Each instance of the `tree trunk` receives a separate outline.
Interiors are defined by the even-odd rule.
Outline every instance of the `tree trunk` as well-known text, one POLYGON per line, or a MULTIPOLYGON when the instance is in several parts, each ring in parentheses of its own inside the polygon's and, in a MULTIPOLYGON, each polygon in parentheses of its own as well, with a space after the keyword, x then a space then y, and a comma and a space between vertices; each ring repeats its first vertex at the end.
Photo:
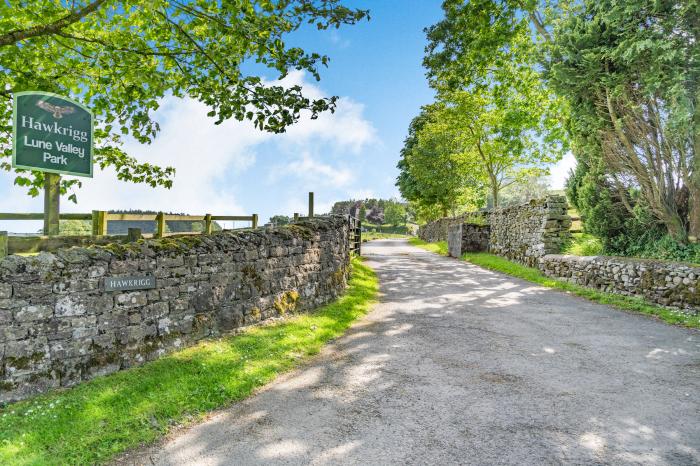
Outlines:
POLYGON ((684 224, 683 219, 675 212, 665 212, 665 216, 662 220, 666 227, 669 234, 674 240, 680 244, 688 244, 688 233, 684 224))
MULTIPOLYGON (((700 110, 698 107, 700 104, 700 88, 696 88, 696 92, 694 100, 694 106, 695 110, 693 118, 693 150, 690 163, 691 167, 691 171, 690 182, 688 183, 689 193, 689 217, 688 221, 689 231, 689 235, 696 242, 700 242, 700 110)), ((697 43, 700 36, 700 27, 695 30, 695 42, 697 43)))
POLYGON ((494 209, 498 207, 499 203, 498 201, 499 191, 498 185, 492 182, 491 188, 492 192, 493 202, 493 207, 494 209))
POLYGON ((690 239, 695 242, 700 241, 700 186, 689 186, 690 195, 689 200, 689 219, 688 217, 689 235, 690 239))

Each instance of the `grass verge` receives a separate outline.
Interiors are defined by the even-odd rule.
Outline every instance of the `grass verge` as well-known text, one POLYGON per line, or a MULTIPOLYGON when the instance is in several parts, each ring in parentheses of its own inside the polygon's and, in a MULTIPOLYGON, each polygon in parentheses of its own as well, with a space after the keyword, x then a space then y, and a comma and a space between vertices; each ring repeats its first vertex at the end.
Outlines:
MULTIPOLYGON (((466 261, 487 269, 504 273, 547 287, 571 293, 598 303, 610 305, 623 310, 655 316, 667 323, 694 328, 700 328, 700 315, 693 316, 678 310, 669 309, 649 303, 640 298, 631 297, 603 292, 564 281, 545 276, 538 269, 527 267, 492 254, 484 253, 466 253, 461 257, 466 261)), ((428 243, 416 238, 409 241, 411 244, 442 255, 447 255, 447 242, 428 243)))
POLYGON ((378 239, 387 239, 408 238, 410 235, 402 234, 392 233, 370 232, 362 232, 362 238, 363 242, 378 239))
POLYGON ((419 247, 428 251, 436 253, 444 256, 448 256, 448 246, 446 241, 442 241, 433 243, 426 242, 418 238, 409 238, 409 244, 419 247))
POLYGON ((584 233, 572 233, 569 243, 562 253, 579 256, 589 256, 602 254, 603 247, 601 240, 592 235, 584 233))
POLYGON ((344 296, 312 313, 295 315, 271 325, 252 328, 239 335, 201 343, 140 367, 92 380, 68 390, 51 393, 3 407, 0 411, 0 465, 89 464, 102 463, 127 450, 160 439, 172 426, 195 423, 209 411, 229 405, 248 396, 257 388, 273 380, 276 376, 297 366, 308 356, 316 354, 327 341, 341 335, 355 319, 365 314, 376 297, 378 285, 375 273, 355 258, 349 288, 344 296))

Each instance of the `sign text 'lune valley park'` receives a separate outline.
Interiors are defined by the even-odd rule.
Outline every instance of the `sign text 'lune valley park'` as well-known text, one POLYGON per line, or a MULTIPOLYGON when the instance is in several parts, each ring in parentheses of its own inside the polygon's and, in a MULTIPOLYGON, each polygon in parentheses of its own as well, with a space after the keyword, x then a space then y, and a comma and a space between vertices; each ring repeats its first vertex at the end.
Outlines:
POLYGON ((13 154, 13 166, 50 172, 92 177, 93 116, 90 111, 79 103, 65 97, 42 92, 21 92, 15 94, 13 154))

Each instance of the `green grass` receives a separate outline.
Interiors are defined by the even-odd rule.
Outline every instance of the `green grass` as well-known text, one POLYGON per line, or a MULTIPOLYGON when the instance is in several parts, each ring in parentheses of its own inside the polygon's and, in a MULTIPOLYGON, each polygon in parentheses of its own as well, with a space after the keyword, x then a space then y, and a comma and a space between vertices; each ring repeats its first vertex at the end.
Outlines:
POLYGON ((276 376, 297 366, 308 356, 316 354, 327 341, 341 335, 353 321, 367 312, 377 294, 378 284, 374 273, 355 258, 349 289, 339 300, 312 313, 292 316, 275 324, 252 328, 241 334, 199 344, 136 368, 92 380, 65 391, 58 391, 0 408, 0 465, 87 464, 103 463, 126 450, 155 441, 167 433, 172 426, 195 423, 209 411, 229 405, 248 396, 257 388, 273 380, 276 376))
POLYGON ((448 256, 448 246, 446 241, 442 241, 433 243, 429 243, 422 240, 418 238, 412 238, 408 240, 410 244, 421 248, 444 256, 448 256))
MULTIPOLYGON (((678 310, 669 309, 646 302, 642 299, 598 291, 596 290, 545 276, 537 269, 524 266, 495 255, 486 253, 466 253, 461 257, 466 261, 487 269, 504 273, 547 287, 563 291, 603 304, 610 305, 623 310, 655 316, 667 323, 700 329, 700 315, 693 316, 678 310)), ((442 255, 447 255, 447 242, 428 243, 416 238, 409 240, 411 244, 442 255)))
POLYGON ((562 253, 579 256, 593 256, 602 254, 603 246, 601 240, 592 235, 584 233, 572 233, 569 243, 562 253))
POLYGON ((370 232, 362 232, 362 238, 363 242, 365 241, 369 241, 377 239, 389 239, 404 238, 408 238, 409 236, 405 234, 390 233, 370 232))

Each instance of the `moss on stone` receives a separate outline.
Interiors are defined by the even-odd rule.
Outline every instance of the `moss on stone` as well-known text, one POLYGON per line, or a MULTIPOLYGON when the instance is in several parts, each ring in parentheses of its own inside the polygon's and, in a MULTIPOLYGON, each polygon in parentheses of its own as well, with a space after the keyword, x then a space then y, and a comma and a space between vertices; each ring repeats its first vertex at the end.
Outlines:
POLYGON ((279 297, 275 300, 273 304, 274 308, 278 311, 280 315, 284 315, 295 310, 297 306, 297 303, 300 297, 299 293, 295 290, 291 290, 285 292, 279 297))
POLYGON ((98 248, 110 252, 112 255, 121 260, 127 259, 131 254, 136 255, 141 253, 141 247, 144 243, 145 240, 142 239, 137 241, 124 243, 116 242, 91 247, 98 248))
POLYGON ((298 236, 302 237, 304 239, 309 240, 313 238, 316 232, 311 228, 302 224, 291 224, 284 227, 298 236))
POLYGON ((19 369, 25 369, 29 368, 30 364, 30 358, 25 356, 20 357, 5 357, 5 364, 14 368, 19 369))
POLYGON ((337 287, 342 286, 345 282, 346 273, 346 269, 344 266, 333 272, 330 279, 332 285, 337 287))
POLYGON ((0 381, 0 391, 8 391, 13 389, 17 386, 15 383, 7 381, 0 381))
POLYGON ((263 281, 262 277, 259 275, 254 267, 250 265, 247 265, 241 269, 244 277, 250 281, 260 293, 262 293, 263 281))

